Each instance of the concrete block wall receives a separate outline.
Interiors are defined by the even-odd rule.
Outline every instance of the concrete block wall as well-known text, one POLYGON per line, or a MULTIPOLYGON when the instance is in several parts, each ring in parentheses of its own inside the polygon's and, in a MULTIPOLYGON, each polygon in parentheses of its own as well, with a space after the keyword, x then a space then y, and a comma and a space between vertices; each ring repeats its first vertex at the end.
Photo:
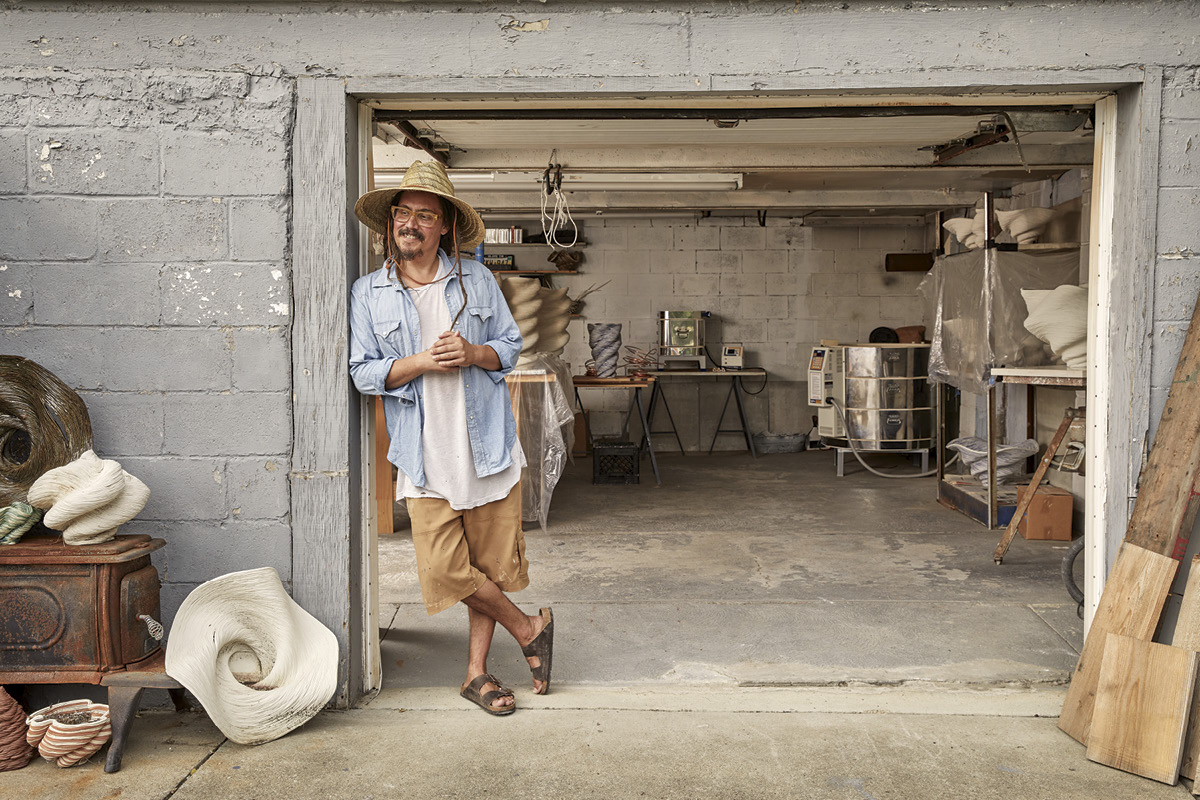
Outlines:
POLYGON ((1164 74, 1160 136, 1157 243, 1157 256, 1154 275, 1150 404, 1151 440, 1161 417, 1200 287, 1200 130, 1200 68, 1167 69, 1164 74))
POLYGON ((289 148, 293 111, 292 81, 248 74, 152 70, 30 70, 9 71, 0 81, 0 265, 0 340, 4 353, 33 358, 79 392, 90 410, 97 453, 117 460, 152 489, 148 505, 122 532, 146 532, 169 542, 155 557, 163 582, 164 615, 168 620, 191 587, 225 572, 259 566, 274 566, 286 582, 292 577, 288 476, 292 435, 290 395, 289 148))
MULTIPOLYGON (((669 216, 595 218, 583 222, 583 236, 589 244, 579 275, 556 279, 576 293, 594 283, 611 282, 585 300, 584 319, 571 322, 572 338, 563 356, 579 371, 589 357, 587 322, 620 322, 625 344, 647 349, 657 345, 659 310, 709 310, 714 313, 705 330, 710 353, 716 356, 722 343, 743 343, 748 366, 762 366, 771 374, 765 391, 749 398, 747 410, 753 432, 793 433, 809 431, 814 410, 806 404, 807 365, 811 347, 821 339, 865 342, 874 327, 925 324, 926 309, 916 290, 925 273, 886 273, 883 264, 886 252, 925 252, 927 232, 923 226, 805 226, 799 217, 767 217, 762 227, 754 214, 712 215, 704 218, 669 216)), ((724 379, 674 377, 662 384, 686 450, 708 449, 730 384, 724 379)), ((612 392, 591 391, 584 401, 595 415, 596 433, 616 433, 627 398, 612 392)), ((744 449, 744 442, 737 435, 720 435, 716 449, 744 449)), ((736 427, 732 403, 723 428, 736 427)), ((665 450, 676 447, 670 437, 658 438, 665 450)), ((746 379, 747 391, 759 389, 758 379, 746 379)), ((665 426, 665 418, 656 415, 655 429, 665 426)))

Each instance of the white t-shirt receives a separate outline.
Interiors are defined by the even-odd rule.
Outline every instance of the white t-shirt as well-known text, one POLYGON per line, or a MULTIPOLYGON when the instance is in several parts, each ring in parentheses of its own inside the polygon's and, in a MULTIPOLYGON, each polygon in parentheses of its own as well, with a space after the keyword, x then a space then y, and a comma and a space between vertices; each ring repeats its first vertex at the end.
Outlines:
MULTIPOLYGON (((405 473, 397 484, 397 498, 443 498, 457 511, 473 508, 505 498, 519 480, 526 461, 519 439, 513 443, 511 466, 500 472, 480 479, 477 475, 468 433, 465 391, 461 370, 450 373, 425 372, 422 378, 425 414, 422 432, 422 449, 426 482, 424 487, 417 487, 405 473)), ((421 350, 427 350, 435 344, 440 333, 450 330, 452 320, 445 298, 446 282, 439 280, 425 286, 410 288, 408 292, 417 310, 421 332, 421 350)), ((449 274, 444 262, 438 277, 449 274)))

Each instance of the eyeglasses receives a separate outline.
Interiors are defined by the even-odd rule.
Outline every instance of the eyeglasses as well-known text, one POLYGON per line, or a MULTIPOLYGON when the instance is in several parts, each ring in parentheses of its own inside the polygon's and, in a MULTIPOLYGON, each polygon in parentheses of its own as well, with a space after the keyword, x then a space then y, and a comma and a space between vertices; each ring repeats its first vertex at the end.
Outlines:
POLYGON ((410 218, 415 216, 417 223, 423 227, 433 227, 437 222, 441 215, 432 211, 424 210, 419 210, 415 212, 404 206, 395 206, 391 208, 392 218, 399 223, 404 223, 408 222, 410 218))

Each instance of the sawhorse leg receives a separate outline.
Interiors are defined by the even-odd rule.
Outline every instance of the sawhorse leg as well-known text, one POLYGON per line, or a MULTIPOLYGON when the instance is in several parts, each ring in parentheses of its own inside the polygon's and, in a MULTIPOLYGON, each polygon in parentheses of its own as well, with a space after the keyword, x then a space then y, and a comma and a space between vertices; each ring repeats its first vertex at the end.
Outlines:
POLYGON ((713 451, 717 437, 721 433, 740 433, 744 435, 747 447, 753 458, 757 458, 742 398, 740 376, 735 374, 732 378, 730 391, 725 400, 721 414, 718 420, 717 429, 710 444, 709 455, 713 451), (740 429, 721 429, 731 396, 735 400, 741 425, 740 429))
MULTIPOLYGON (((643 404, 641 386, 634 388, 634 402, 638 410, 644 433, 648 432, 650 428, 645 408, 643 404)), ((651 462, 657 485, 661 486, 661 480, 652 441, 648 435, 644 438, 651 462)))
POLYGON ((647 447, 650 436, 654 434, 672 433, 677 443, 681 455, 686 455, 677 431, 669 405, 665 397, 665 392, 661 389, 660 384, 656 381, 653 386, 647 416, 650 425, 652 425, 657 404, 660 398, 663 406, 666 411, 672 431, 655 431, 650 428, 645 429, 639 451, 647 447))

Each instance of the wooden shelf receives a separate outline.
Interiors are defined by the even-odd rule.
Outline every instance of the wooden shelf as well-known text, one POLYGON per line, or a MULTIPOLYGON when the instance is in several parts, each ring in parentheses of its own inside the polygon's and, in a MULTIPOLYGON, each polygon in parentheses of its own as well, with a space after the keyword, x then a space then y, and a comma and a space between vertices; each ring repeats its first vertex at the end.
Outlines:
MULTIPOLYGON (((528 248, 548 248, 551 246, 545 243, 530 243, 526 242, 518 243, 507 243, 485 242, 483 245, 485 252, 489 249, 528 248)), ((579 241, 569 247, 565 247, 562 249, 570 249, 578 247, 587 247, 588 243, 583 241, 579 241)))
POLYGON ((1075 242, 1070 243, 1028 243, 1024 244, 1014 243, 1002 243, 997 245, 997 250, 1007 251, 1030 252, 1050 252, 1068 250, 1078 250, 1082 244, 1075 242))
POLYGON ((489 268, 494 274, 501 275, 508 275, 534 277, 574 275, 580 274, 579 271, 567 271, 545 270, 540 271, 534 270, 511 270, 493 269, 489 268))

